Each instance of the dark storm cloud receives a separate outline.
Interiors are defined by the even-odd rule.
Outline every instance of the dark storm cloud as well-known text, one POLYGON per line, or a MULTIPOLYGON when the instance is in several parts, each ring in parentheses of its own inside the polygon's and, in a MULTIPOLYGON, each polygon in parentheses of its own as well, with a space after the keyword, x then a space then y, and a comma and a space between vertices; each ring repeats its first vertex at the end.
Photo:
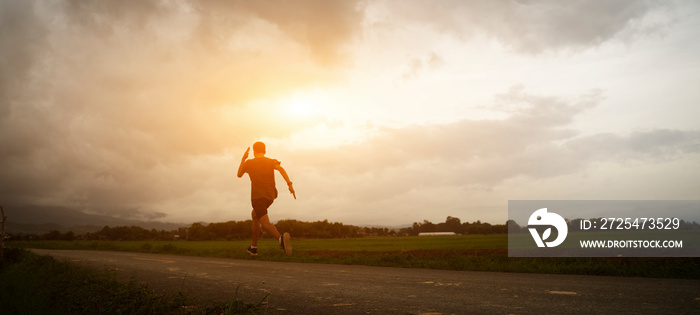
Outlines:
POLYGON ((0 118, 9 113, 10 102, 16 98, 29 80, 29 70, 40 52, 39 48, 43 46, 48 33, 45 25, 32 14, 33 6, 31 2, 25 1, 11 1, 3 4, 0 13, 0 66, 3 70, 0 74, 0 118))

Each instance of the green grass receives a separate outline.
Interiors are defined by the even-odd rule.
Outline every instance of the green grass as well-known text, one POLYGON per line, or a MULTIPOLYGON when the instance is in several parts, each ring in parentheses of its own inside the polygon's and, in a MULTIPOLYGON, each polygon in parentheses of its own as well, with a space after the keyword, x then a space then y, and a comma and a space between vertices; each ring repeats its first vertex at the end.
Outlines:
POLYGON ((269 238, 262 239, 259 244, 259 256, 251 257, 244 249, 250 244, 250 240, 234 241, 178 242, 162 241, 81 241, 11 242, 12 246, 54 249, 99 250, 112 250, 242 259, 337 264, 349 264, 393 267, 485 271, 571 274, 656 277, 700 279, 700 258, 601 258, 597 257, 557 258, 507 257, 508 238, 506 234, 489 235, 436 236, 426 237, 393 237, 330 239, 292 239, 294 253, 290 258, 284 255, 276 241, 269 238))
POLYGON ((0 262, 0 313, 5 314, 218 314, 254 313, 260 311, 262 303, 255 305, 245 303, 236 299, 224 304, 206 303, 190 299, 181 293, 170 295, 157 294, 133 280, 125 283, 117 280, 113 272, 95 270, 55 260, 49 256, 40 256, 24 250, 11 248, 6 250, 4 258, 0 262))
MULTIPOLYGON (((439 236, 427 237, 410 236, 406 237, 381 237, 334 239, 292 239, 294 251, 325 250, 350 251, 388 251, 411 250, 474 249, 507 248, 508 239, 506 234, 488 235, 439 236)), ((213 252, 240 251, 250 245, 250 240, 238 240, 236 241, 199 241, 195 242, 181 241, 50 241, 15 242, 9 243, 19 247, 30 247, 52 249, 81 249, 114 250, 167 253, 171 252, 207 254, 213 252)), ((273 239, 265 238, 260 241, 260 248, 279 247, 273 239)))
POLYGON ((480 249, 507 248, 508 239, 506 234, 494 234, 492 235, 472 235, 450 236, 431 236, 385 237, 363 238, 334 239, 318 240, 294 240, 294 248, 301 251, 312 250, 364 251, 390 251, 413 250, 441 250, 464 249, 480 249))

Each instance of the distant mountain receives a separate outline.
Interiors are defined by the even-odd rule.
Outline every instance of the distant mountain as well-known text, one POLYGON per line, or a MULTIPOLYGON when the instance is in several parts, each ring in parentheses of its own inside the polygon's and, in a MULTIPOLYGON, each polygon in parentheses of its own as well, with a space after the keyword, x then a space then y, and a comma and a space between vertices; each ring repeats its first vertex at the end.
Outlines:
POLYGON ((105 226, 115 227, 116 226, 139 226, 146 229, 167 230, 175 230, 181 227, 190 226, 186 224, 167 223, 155 221, 148 221, 132 220, 102 215, 87 214, 75 209, 64 207, 38 206, 23 206, 21 207, 4 207, 5 213, 7 217, 6 229, 7 233, 43 234, 53 230, 57 230, 64 233, 70 231, 80 234, 91 232, 99 231, 105 226))

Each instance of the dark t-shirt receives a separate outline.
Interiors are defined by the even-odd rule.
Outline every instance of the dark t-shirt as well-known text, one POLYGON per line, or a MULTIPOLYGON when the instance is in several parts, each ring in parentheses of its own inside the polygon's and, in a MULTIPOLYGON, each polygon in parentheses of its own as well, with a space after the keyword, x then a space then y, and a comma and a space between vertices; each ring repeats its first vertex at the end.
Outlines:
POLYGON ((278 194, 275 184, 274 167, 281 164, 281 162, 277 160, 264 157, 259 157, 247 160, 243 167, 243 171, 249 174, 251 182, 251 201, 260 198, 265 198, 271 200, 275 200, 278 194))

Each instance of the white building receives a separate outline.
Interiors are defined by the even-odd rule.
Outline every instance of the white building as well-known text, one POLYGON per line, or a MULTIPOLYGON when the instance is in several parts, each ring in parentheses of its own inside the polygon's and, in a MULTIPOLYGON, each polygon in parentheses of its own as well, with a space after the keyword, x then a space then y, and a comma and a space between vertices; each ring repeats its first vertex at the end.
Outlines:
POLYGON ((441 236, 452 235, 456 235, 456 233, 452 232, 422 232, 417 235, 419 236, 441 236))

